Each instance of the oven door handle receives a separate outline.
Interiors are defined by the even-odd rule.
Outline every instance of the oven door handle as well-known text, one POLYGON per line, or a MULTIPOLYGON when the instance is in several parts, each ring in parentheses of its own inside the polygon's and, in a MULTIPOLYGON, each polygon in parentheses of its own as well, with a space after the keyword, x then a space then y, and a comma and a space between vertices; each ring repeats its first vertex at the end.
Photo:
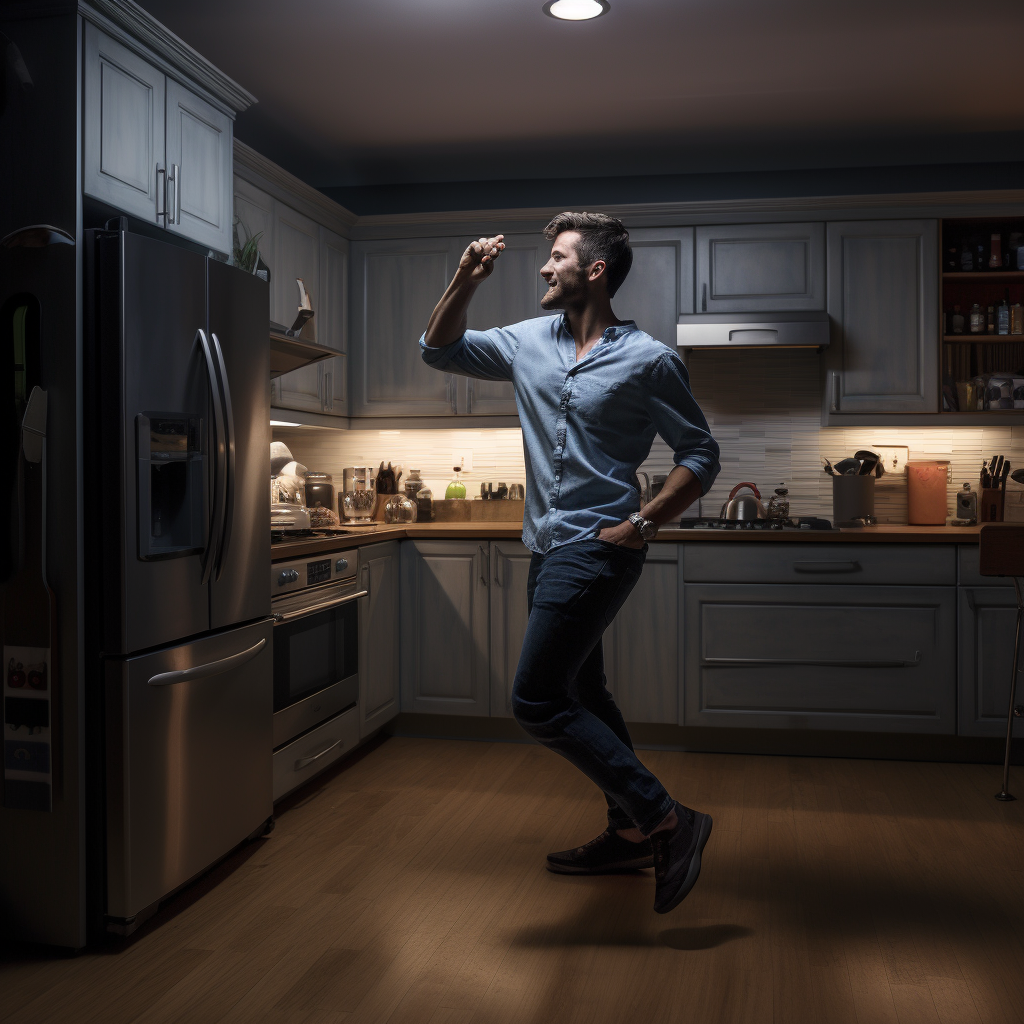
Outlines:
POLYGON ((342 605, 369 595, 369 590, 363 589, 311 605, 306 605, 300 608, 281 613, 276 612, 272 614, 275 624, 285 623, 314 613, 342 605))

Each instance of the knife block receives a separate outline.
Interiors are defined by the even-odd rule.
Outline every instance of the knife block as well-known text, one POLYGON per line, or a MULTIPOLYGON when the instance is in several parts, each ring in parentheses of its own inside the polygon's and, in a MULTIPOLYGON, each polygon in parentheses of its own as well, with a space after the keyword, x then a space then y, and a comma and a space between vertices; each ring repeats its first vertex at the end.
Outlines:
POLYGON ((1003 522, 1004 506, 1004 492, 998 488, 982 488, 979 497, 979 522, 1003 522))

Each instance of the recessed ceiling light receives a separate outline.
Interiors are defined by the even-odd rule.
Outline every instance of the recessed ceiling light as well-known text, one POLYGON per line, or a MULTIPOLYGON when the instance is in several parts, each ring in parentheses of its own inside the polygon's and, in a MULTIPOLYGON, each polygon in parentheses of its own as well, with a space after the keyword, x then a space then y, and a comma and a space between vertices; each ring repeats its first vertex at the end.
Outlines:
POLYGON ((601 16, 611 8, 608 0, 548 0, 543 7, 544 13, 554 18, 562 20, 578 21, 589 20, 601 16))

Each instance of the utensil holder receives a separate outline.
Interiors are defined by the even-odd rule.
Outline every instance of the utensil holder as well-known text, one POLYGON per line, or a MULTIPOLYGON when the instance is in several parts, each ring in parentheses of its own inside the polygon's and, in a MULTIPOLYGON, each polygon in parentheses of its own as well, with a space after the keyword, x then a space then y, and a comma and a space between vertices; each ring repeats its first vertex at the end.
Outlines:
POLYGON ((998 488, 982 488, 979 497, 979 522, 1003 522, 1004 510, 1004 492, 998 488))
POLYGON ((833 487, 833 518, 835 526, 841 526, 873 516, 875 503, 875 477, 871 475, 864 476, 844 475, 832 477, 833 487))

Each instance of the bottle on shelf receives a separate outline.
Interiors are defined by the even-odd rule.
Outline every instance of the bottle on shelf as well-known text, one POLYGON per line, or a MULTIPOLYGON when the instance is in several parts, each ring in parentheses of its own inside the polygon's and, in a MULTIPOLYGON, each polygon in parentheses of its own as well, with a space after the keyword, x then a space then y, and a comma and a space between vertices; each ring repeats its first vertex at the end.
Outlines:
POLYGON ((455 475, 453 479, 447 486, 445 496, 445 500, 462 499, 466 499, 466 488, 465 483, 461 480, 459 475, 462 471, 462 466, 454 466, 453 471, 455 475))
POLYGON ((969 272, 974 270, 974 251, 972 245, 968 242, 964 242, 961 247, 960 256, 960 272, 969 272))
POLYGON ((1002 335, 1008 335, 1010 331, 1009 289, 1006 289, 1003 303, 997 308, 997 334, 1002 335))
POLYGON ((991 233, 988 263, 989 270, 1001 270, 1003 266, 1002 247, 1002 239, 1000 233, 991 233))
POLYGON ((969 313, 970 333, 975 334, 979 334, 985 332, 986 321, 986 317, 978 303, 974 303, 969 313))
POLYGON ((982 239, 975 240, 975 252, 974 267, 975 271, 986 271, 988 264, 988 256, 986 244, 982 239))
POLYGON ((955 305, 951 321, 951 334, 960 334, 964 333, 964 318, 959 305, 955 305))
POLYGON ((996 334, 996 329, 995 308, 992 304, 987 307, 986 326, 986 334, 996 334))
POLYGON ((945 248, 943 269, 947 272, 955 272, 960 270, 960 251, 958 246, 954 245, 949 245, 945 248))
POLYGON ((1019 301, 1010 306, 1010 335, 1019 335, 1024 334, 1024 308, 1019 301))

